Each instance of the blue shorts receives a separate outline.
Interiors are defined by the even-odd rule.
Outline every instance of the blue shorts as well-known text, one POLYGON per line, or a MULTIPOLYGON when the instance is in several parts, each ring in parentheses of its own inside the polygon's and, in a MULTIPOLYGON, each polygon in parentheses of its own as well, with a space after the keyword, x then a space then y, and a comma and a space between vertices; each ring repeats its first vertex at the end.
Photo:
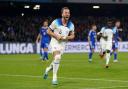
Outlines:
POLYGON ((91 42, 90 43, 90 50, 93 49, 95 49, 95 43, 91 42))
POLYGON ((41 48, 48 48, 49 44, 50 43, 41 43, 41 48))
POLYGON ((118 42, 114 42, 116 43, 113 43, 112 49, 114 50, 118 48, 118 42))

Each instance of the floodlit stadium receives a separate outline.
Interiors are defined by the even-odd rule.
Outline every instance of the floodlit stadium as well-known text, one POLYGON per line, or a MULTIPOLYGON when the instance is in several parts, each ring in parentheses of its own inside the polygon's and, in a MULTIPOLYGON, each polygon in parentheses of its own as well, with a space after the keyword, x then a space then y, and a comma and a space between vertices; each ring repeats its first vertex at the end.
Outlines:
POLYGON ((128 89, 128 77, 127 79, 128 71, 128 55, 128 11, 127 13, 128 5, 128 0, 0 0, 0 89, 128 89))

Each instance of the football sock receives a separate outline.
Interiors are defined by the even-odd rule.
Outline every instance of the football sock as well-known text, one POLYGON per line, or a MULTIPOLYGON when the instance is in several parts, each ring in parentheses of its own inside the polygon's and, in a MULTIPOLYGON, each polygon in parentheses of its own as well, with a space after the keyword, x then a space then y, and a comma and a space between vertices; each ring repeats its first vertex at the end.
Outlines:
POLYGON ((110 57, 110 53, 106 53, 106 65, 110 64, 109 63, 110 57))
POLYGON ((89 59, 93 59, 92 58, 93 53, 91 52, 89 52, 89 59))
POLYGON ((44 52, 44 59, 48 59, 48 52, 44 52))
POLYGON ((57 79, 57 72, 58 70, 61 57, 61 55, 56 55, 53 62, 53 81, 56 81, 57 79))
POLYGON ((114 52, 114 60, 117 60, 117 52, 114 52))

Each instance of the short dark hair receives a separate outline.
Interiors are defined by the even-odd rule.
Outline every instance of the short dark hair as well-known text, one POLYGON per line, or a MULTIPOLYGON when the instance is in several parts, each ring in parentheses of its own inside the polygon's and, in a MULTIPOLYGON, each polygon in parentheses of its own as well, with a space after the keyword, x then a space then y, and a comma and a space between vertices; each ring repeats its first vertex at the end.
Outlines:
POLYGON ((48 19, 44 19, 43 22, 48 22, 48 19))
POLYGON ((116 22, 120 22, 119 18, 118 20, 117 18, 115 21, 116 24, 116 22))
POLYGON ((41 25, 44 25, 44 21, 45 22, 49 23, 49 20, 47 19, 45 19, 41 21, 41 25))
POLYGON ((62 14, 65 9, 70 9, 68 7, 64 7, 61 9, 61 12, 62 14))
POLYGON ((113 26, 113 22, 110 18, 107 22, 107 26, 108 28, 112 28, 113 26))
POLYGON ((90 27, 96 26, 96 24, 94 23, 90 25, 92 26, 90 27))
POLYGON ((92 23, 90 28, 92 29, 93 26, 97 26, 96 25, 94 22, 93 25, 92 23))

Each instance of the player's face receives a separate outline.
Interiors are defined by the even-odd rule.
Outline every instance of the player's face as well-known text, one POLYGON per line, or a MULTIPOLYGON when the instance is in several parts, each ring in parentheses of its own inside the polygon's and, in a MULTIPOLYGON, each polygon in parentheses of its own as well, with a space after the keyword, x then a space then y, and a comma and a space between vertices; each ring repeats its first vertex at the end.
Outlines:
POLYGON ((112 22, 108 22, 107 24, 110 29, 112 26, 112 22))
POLYGON ((68 9, 64 9, 62 13, 62 18, 66 19, 64 20, 69 20, 70 16, 70 10, 68 9))
POLYGON ((48 27, 48 22, 46 20, 43 24, 44 27, 48 27))
POLYGON ((119 21, 115 23, 116 28, 117 27, 120 27, 120 22, 119 21))
POLYGON ((93 27, 92 25, 92 29, 96 31, 97 28, 95 24, 93 27))

